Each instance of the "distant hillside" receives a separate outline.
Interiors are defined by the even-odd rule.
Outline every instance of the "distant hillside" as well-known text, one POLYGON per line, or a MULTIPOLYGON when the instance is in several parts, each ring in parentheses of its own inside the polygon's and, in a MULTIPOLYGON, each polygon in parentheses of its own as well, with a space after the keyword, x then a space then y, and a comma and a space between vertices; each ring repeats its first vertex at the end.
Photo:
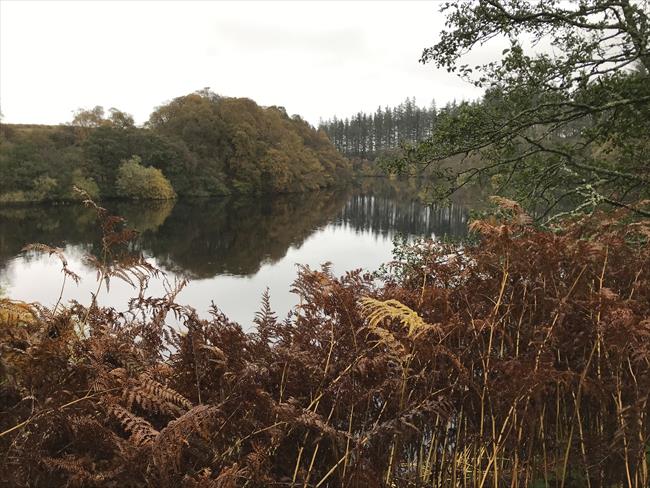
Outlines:
POLYGON ((144 128, 135 127, 131 116, 113 108, 106 117, 102 108, 78 111, 70 125, 3 124, 0 130, 0 202, 63 200, 75 198, 71 187, 76 184, 98 198, 167 198, 176 194, 180 196, 209 196, 233 193, 279 193, 307 191, 334 185, 348 179, 351 174, 350 163, 333 146, 324 131, 315 129, 298 116, 289 117, 282 107, 260 107, 250 99, 221 97, 205 89, 173 100, 155 110, 144 128))

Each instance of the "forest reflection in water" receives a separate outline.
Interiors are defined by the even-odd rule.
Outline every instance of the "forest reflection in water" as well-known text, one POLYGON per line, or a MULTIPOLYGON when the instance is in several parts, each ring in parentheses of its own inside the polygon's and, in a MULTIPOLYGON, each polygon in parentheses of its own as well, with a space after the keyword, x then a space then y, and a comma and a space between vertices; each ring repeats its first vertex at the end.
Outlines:
MULTIPOLYGON (((162 202, 106 202, 105 206, 112 212, 125 217, 128 224, 140 232, 134 246, 171 277, 188 277, 191 281, 179 297, 180 302, 195 307, 204 314, 212 301, 234 320, 246 325, 251 321, 265 289, 270 288, 272 304, 281 315, 286 313, 296 300, 288 291, 296 275, 296 263, 315 267, 330 261, 336 274, 351 269, 362 268, 372 271, 391 258, 394 235, 437 237, 444 235, 460 237, 466 233, 468 206, 458 203, 444 207, 426 206, 417 199, 417 183, 392 181, 385 179, 366 179, 344 190, 324 191, 303 194, 162 202)), ((63 248, 72 268, 83 277, 81 284, 66 286, 64 300, 75 299, 86 303, 96 286, 92 270, 84 265, 82 259, 85 253, 97 254, 99 249, 99 232, 93 213, 80 205, 40 206, 0 209, 0 285, 11 298, 53 304, 58 297, 62 278, 58 262, 54 258, 20 252, 26 244, 40 242, 63 248)), ((123 309, 133 291, 126 284, 112 283, 110 293, 102 292, 99 303, 123 309)), ((162 283, 153 282, 149 291, 153 296, 164 291, 162 283)))

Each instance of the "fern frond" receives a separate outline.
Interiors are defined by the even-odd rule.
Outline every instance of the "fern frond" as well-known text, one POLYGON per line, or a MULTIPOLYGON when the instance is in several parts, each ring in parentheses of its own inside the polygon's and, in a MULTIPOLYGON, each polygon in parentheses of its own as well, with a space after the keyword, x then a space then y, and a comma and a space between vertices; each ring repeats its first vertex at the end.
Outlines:
POLYGON ((129 386, 124 389, 122 393, 122 398, 128 409, 132 409, 135 404, 148 412, 159 413, 174 417, 178 417, 188 410, 192 408, 191 402, 174 390, 161 384, 154 380, 147 373, 141 373, 136 381, 133 379, 129 381, 129 386))
POLYGON ((24 302, 2 299, 0 302, 0 326, 13 326, 23 324, 31 325, 35 323, 37 318, 36 312, 32 306, 24 302))
POLYGON ((502 209, 511 211, 515 213, 523 213, 523 210, 519 203, 513 200, 499 196, 495 195, 489 197, 489 200, 502 209))
POLYGON ((196 451, 205 451, 208 447, 207 441, 215 434, 217 421, 222 418, 222 412, 219 407, 206 405, 198 405, 182 415, 181 417, 170 422, 161 430, 160 434, 155 440, 152 451, 153 457, 153 463, 157 468, 164 480, 179 474, 183 452, 196 451))
POLYGON ((179 393, 172 389, 154 380, 147 374, 143 372, 139 378, 142 389, 148 392, 152 395, 166 402, 179 406, 186 410, 189 410, 193 408, 193 404, 187 399, 179 393))
POLYGON ((157 396, 142 388, 137 386, 133 386, 123 391, 122 398, 128 409, 132 409, 135 404, 148 413, 161 414, 172 417, 178 417, 185 411, 173 404, 165 401, 157 396))
POLYGON ((151 424, 141 417, 135 415, 128 410, 116 404, 110 404, 107 408, 110 414, 114 416, 121 424, 125 431, 131 433, 130 441, 139 446, 149 445, 158 437, 159 433, 151 424))
POLYGON ((96 486, 104 480, 102 474, 96 471, 96 466, 85 457, 76 457, 71 455, 60 458, 56 458, 47 456, 42 458, 40 462, 48 471, 61 473, 68 481, 66 486, 96 486))
POLYGON ((384 301, 380 301, 369 297, 366 297, 361 300, 362 306, 362 312, 369 321, 369 324, 372 329, 379 329, 380 322, 389 319, 399 320, 402 326, 408 329, 407 336, 410 338, 415 339, 423 333, 430 331, 440 332, 439 326, 426 323, 419 315, 418 313, 407 306, 396 300, 392 299, 384 301))

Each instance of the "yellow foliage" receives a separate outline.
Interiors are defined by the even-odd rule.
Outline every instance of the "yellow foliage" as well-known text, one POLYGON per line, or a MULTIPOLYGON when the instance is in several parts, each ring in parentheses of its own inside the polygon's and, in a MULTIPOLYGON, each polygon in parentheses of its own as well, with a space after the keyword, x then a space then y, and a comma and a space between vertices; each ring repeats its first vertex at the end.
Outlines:
POLYGON ((0 327, 6 326, 8 327, 18 325, 33 325, 36 321, 36 314, 32 306, 24 302, 4 299, 0 299, 0 327))
POLYGON ((400 302, 396 300, 381 301, 368 297, 366 297, 361 300, 363 313, 369 321, 369 325, 373 332, 378 331, 380 335, 385 339, 387 330, 383 328, 379 326, 380 322, 389 319, 399 320, 402 326, 408 329, 407 338, 416 339, 423 333, 430 331, 440 332, 439 326, 426 323, 416 312, 400 302), (378 330, 383 329, 383 331, 378 330))
POLYGON ((144 167, 141 160, 138 156, 133 156, 130 160, 123 161, 118 171, 118 176, 116 182, 117 191, 119 196, 133 199, 154 200, 161 200, 174 199, 176 195, 170 183, 164 175, 161 170, 150 166, 144 167))

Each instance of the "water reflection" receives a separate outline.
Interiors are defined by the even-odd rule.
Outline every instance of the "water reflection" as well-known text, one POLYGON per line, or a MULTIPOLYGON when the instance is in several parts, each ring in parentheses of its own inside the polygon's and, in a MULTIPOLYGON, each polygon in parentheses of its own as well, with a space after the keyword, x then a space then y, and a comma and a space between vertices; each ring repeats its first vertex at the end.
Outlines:
MULTIPOLYGON (((292 195, 144 203, 106 202, 108 209, 122 216, 141 233, 135 245, 170 275, 183 275, 193 280, 183 294, 184 302, 205 310, 213 298, 236 320, 247 320, 255 311, 262 291, 269 286, 282 314, 293 304, 287 290, 295 277, 295 262, 315 266, 330 260, 336 272, 358 267, 374 269, 391 257, 392 237, 397 233, 413 236, 463 236, 466 232, 467 206, 459 203, 440 208, 424 205, 417 198, 417 184, 375 179, 361 182, 344 190, 292 195)), ((60 280, 57 263, 47 257, 19 254, 25 244, 40 242, 64 248, 77 271, 86 271, 90 282, 94 280, 88 269, 83 269, 81 254, 98 253, 99 235, 93 212, 79 205, 37 206, 0 209, 0 282, 14 298, 47 302, 58 295, 60 280)), ((132 292, 118 289, 106 297, 109 304, 116 306, 132 292)), ((68 291, 67 298, 76 298, 87 291, 82 284, 80 289, 68 291)))
MULTIPOLYGON (((166 269, 195 279, 206 278, 221 274, 248 276, 255 274, 263 263, 273 263, 284 257, 290 245, 299 247, 306 238, 325 225, 346 225, 357 231, 368 231, 376 235, 391 236, 397 232, 414 236, 446 235, 461 236, 466 232, 467 208, 459 204, 439 208, 421 204, 418 200, 395 191, 395 185, 386 185, 385 181, 376 180, 373 186, 350 188, 344 191, 323 191, 304 194, 251 198, 233 198, 139 203, 109 202, 105 205, 113 212, 126 218, 129 225, 141 233, 136 245, 146 254, 155 258, 166 269)), ((98 250, 99 236, 93 212, 78 205, 61 206, 36 206, 0 209, 0 268, 17 255, 25 244, 41 242, 54 246, 76 245, 93 254, 98 250)))
POLYGON ((144 232, 140 241, 143 251, 156 257, 163 267, 193 278, 205 278, 221 274, 248 276, 255 274, 263 263, 273 263, 284 257, 289 246, 298 246, 318 228, 328 223, 346 203, 350 193, 338 191, 256 198, 191 201, 180 201, 170 216, 156 232, 144 232))
POLYGON ((345 205, 340 215, 340 220, 358 230, 370 231, 376 234, 386 235, 398 233, 415 236, 449 235, 460 236, 465 235, 467 212, 464 206, 453 204, 444 207, 424 206, 416 200, 397 200, 391 197, 371 194, 358 194, 352 196, 345 205))

